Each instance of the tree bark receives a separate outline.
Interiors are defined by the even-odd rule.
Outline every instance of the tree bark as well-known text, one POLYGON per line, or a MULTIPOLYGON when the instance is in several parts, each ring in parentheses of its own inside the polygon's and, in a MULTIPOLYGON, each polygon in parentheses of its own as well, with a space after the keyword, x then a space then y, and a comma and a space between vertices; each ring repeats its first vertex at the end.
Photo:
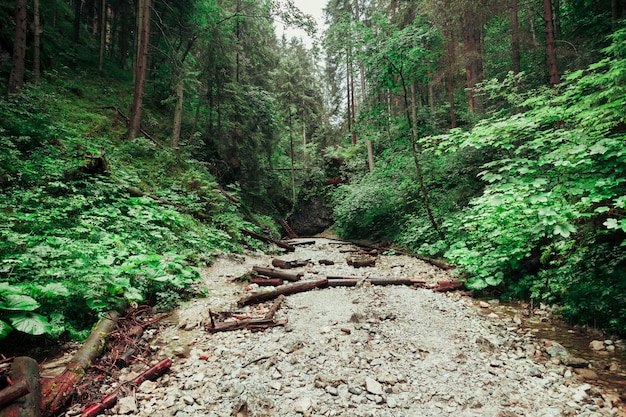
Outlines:
POLYGON ((14 361, 11 368, 11 378, 17 385, 21 384, 25 384, 30 392, 26 395, 22 396, 11 404, 0 411, 0 417, 41 417, 41 388, 39 374, 39 366, 36 360, 29 357, 17 357, 14 361))
POLYGON ((272 291, 252 294, 252 295, 243 298, 238 301, 239 307, 272 300, 281 295, 289 295, 314 289, 328 285, 328 279, 321 279, 321 280, 302 282, 281 286, 272 291))
POLYGON ((552 12, 552 4, 551 0, 543 0, 545 26, 546 44, 546 49, 548 69, 550 84, 553 87, 560 83, 560 79, 558 71, 556 46, 555 42, 553 21, 552 12))
POLYGON ((33 0, 34 25, 33 54, 33 83, 38 84, 40 80, 41 66, 40 58, 41 46, 41 38, 42 28, 41 26, 39 0, 33 0))
POLYGON ((106 33, 106 0, 101 0, 100 21, 100 37, 99 54, 98 67, 98 71, 101 72, 103 68, 104 53, 105 49, 106 33))
POLYGON ((135 86, 134 97, 132 106, 128 138, 132 140, 137 137, 140 130, 142 107, 142 98, 143 96, 147 62, 150 27, 150 0, 140 0, 139 5, 139 17, 140 27, 138 27, 138 48, 135 72, 135 86))
POLYGON ((515 75, 519 74, 521 71, 521 64, 520 39, 519 22, 518 17, 519 7, 518 0, 511 0, 510 20, 511 34, 512 62, 512 70, 515 75))
POLYGON ((529 24, 531 31, 532 38, 533 42, 533 46, 534 48, 538 48, 539 44, 538 43, 536 31, 535 27, 533 14, 531 6, 530 0, 526 0, 526 7, 528 16, 529 24))
POLYGON ((304 275, 303 273, 293 274, 274 269, 270 268, 263 267, 257 266, 253 266, 253 269, 257 274, 275 278, 279 278, 286 281, 295 282, 299 281, 304 275))
POLYGON ((8 94, 14 94, 20 91, 24 85, 25 63, 26 46, 27 26, 27 0, 16 0, 15 11, 14 45, 13 44, 12 66, 8 86, 8 94))
POLYGON ((172 138, 172 148, 178 148, 182 124, 183 105, 184 95, 184 81, 181 75, 181 78, 178 82, 175 90, 176 102, 174 116, 172 138))

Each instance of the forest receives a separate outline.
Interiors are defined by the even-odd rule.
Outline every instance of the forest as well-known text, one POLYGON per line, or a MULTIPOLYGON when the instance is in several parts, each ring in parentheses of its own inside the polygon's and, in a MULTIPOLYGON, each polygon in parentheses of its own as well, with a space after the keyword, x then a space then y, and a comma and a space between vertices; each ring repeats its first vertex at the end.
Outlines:
POLYGON ((11 342, 32 338, 83 340, 102 313, 123 305, 147 304, 163 310, 204 294, 199 271, 218 255, 266 248, 247 234, 246 230, 277 238, 286 234, 285 223, 303 237, 331 228, 341 238, 388 242, 394 249, 444 261, 455 266, 455 274, 480 295, 557 306, 564 319, 626 336, 626 1, 622 0, 327 0, 323 28, 288 0, 4 0, 0 5, 0 339, 11 342), (313 44, 276 34, 279 27, 301 28, 316 40, 313 44))

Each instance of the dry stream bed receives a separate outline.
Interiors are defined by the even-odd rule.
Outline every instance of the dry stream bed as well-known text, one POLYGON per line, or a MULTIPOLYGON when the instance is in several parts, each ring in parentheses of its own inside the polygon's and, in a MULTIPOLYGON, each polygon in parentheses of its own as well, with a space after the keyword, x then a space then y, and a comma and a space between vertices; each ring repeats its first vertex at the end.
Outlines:
MULTIPOLYGON (((364 278, 409 279, 426 281, 426 286, 435 286, 438 281, 454 279, 450 274, 420 260, 402 255, 374 255, 375 266, 355 268, 345 261, 359 249, 350 244, 325 238, 315 238, 312 244, 297 246, 295 252, 274 256, 262 254, 224 255, 202 274, 210 297, 194 300, 177 309, 160 331, 146 331, 143 336, 153 353, 152 362, 172 357, 171 370, 161 377, 125 391, 116 405, 105 414, 161 417, 222 416, 487 416, 502 417, 525 416, 626 416, 621 399, 625 379, 623 368, 624 345, 622 341, 598 339, 590 351, 587 338, 554 322, 547 308, 533 309, 474 299, 458 292, 439 292, 407 285, 387 286, 372 285, 364 278), (303 274, 302 280, 318 280, 326 276, 360 276, 357 286, 317 289, 287 296, 273 316, 286 324, 259 331, 241 330, 211 333, 211 311, 229 319, 264 317, 273 302, 239 307, 236 302, 252 292, 269 290, 235 280, 257 266, 269 267, 276 256, 285 261, 310 261, 291 272, 303 274), (320 265, 319 260, 332 261, 333 265, 320 265)), ((148 364, 135 363, 100 388, 103 395, 136 377, 148 364)), ((66 416, 80 415, 81 407, 77 405, 66 412, 66 416)))

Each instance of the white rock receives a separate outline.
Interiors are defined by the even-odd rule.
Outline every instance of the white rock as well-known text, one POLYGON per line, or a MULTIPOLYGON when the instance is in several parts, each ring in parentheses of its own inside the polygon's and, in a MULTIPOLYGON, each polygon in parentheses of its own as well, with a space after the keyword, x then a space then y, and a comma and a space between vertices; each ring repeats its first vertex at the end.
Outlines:
POLYGON ((589 345, 590 349, 594 350, 595 351, 599 351, 604 350, 605 346, 604 342, 599 340, 593 340, 589 345))
POLYGON ((129 397, 124 397, 118 400, 119 410, 118 408, 118 413, 123 415, 127 414, 136 413, 138 410, 136 401, 134 396, 127 396, 129 397))
POLYGON ((382 395, 383 393, 382 385, 377 381, 370 377, 366 377, 365 382, 366 390, 370 393, 374 395, 382 395))
POLYGON ((307 397, 303 397, 296 400, 293 405, 293 408, 295 412, 305 414, 309 412, 312 408, 313 407, 313 403, 311 399, 307 397))

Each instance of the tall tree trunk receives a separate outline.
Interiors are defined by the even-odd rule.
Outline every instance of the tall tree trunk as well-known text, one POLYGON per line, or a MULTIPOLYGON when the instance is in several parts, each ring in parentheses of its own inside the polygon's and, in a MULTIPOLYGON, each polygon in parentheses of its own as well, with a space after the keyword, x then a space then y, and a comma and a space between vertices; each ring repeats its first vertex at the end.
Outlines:
MULTIPOLYGON (((445 59, 446 63, 445 67, 446 87, 449 104, 450 120, 450 128, 456 128, 457 126, 454 96, 454 90, 455 86, 454 79, 454 64, 456 60, 456 51, 455 44, 456 40, 452 29, 448 27, 445 31, 446 41, 446 55, 445 59)), ((446 27, 450 25, 450 23, 446 23, 446 27)))
POLYGON ((478 14, 472 9, 472 4, 466 10, 463 17, 462 22, 463 39, 465 59, 466 73, 468 96, 468 106, 471 113, 481 111, 482 107, 476 98, 474 89, 476 85, 482 81, 483 75, 483 66, 482 61, 483 57, 481 41, 482 25, 482 20, 478 14))
POLYGON ((350 61, 350 78, 351 100, 351 115, 350 113, 352 128, 352 144, 355 145, 357 144, 356 123, 356 113, 355 96, 355 92, 354 77, 352 73, 353 67, 350 61))
POLYGON ((173 124, 172 141, 172 148, 178 148, 182 124, 183 105, 184 95, 184 81, 181 74, 179 82, 177 83, 175 91, 176 101, 173 124))
POLYGON ((521 71, 521 63, 520 40, 520 36, 518 16, 519 9, 518 0, 511 0, 511 8, 510 12, 511 20, 510 24, 511 26, 511 36, 512 58, 512 70, 515 75, 519 74, 521 71))
POLYGON ((127 62, 128 46, 128 39, 127 35, 128 31, 128 8, 126 0, 122 0, 120 6, 120 19, 121 23, 120 34, 120 58, 119 65, 122 70, 126 69, 127 62))
POLYGON ((131 111, 131 119, 129 129, 128 138, 132 140, 138 135, 140 128, 142 108, 142 100, 144 88, 144 84, 146 73, 150 27, 150 0, 139 0, 139 12, 141 25, 138 29, 139 40, 138 43, 138 54, 136 62, 135 77, 135 86, 133 103, 131 111))
POLYGON ((14 40, 12 60, 12 66, 8 86, 8 94, 14 94, 20 91, 24 85, 25 63, 26 46, 27 26, 27 0, 16 0, 15 13, 15 21, 14 40))
MULTIPOLYGON (((402 73, 398 70, 398 74, 401 80, 403 90, 405 113, 407 124, 409 127, 409 133, 413 157, 418 181, 423 198, 426 212, 433 228, 442 238, 443 236, 434 217, 431 210, 428 191, 425 186, 421 164, 419 160, 421 149, 417 141, 417 124, 415 116, 412 121, 409 98, 408 87, 405 79, 402 73)), ((415 107, 416 99, 415 87, 412 84, 411 89, 412 100, 415 107)))
POLYGON ((543 0, 545 27, 547 60, 550 83, 553 86, 557 85, 560 81, 557 64, 557 58, 552 13, 552 5, 551 0, 543 0))
POLYGON ((555 39, 559 39, 561 36, 561 31, 560 4, 560 0, 553 0, 553 15, 554 29, 554 33, 555 39))
POLYGON ((42 30, 41 26, 40 15, 39 0, 33 0, 34 25, 33 60, 33 81, 35 84, 39 83, 41 70, 40 60, 41 42, 41 36, 42 30))
POLYGON ((72 38, 74 43, 78 43, 80 38, 80 34, 81 16, 82 10, 83 0, 74 0, 74 12, 73 29, 72 38))
POLYGON ((105 49, 105 45, 106 35, 105 37, 106 29, 106 0, 101 0, 101 8, 100 13, 101 17, 99 27, 100 25, 100 43, 99 52, 98 71, 101 72, 103 67, 104 53, 105 49))
POLYGON ((526 5, 529 22, 529 25, 531 30, 531 34, 533 42, 533 46, 534 48, 538 48, 539 44, 538 43, 536 32, 532 10, 530 2, 530 0, 526 0, 526 5))

